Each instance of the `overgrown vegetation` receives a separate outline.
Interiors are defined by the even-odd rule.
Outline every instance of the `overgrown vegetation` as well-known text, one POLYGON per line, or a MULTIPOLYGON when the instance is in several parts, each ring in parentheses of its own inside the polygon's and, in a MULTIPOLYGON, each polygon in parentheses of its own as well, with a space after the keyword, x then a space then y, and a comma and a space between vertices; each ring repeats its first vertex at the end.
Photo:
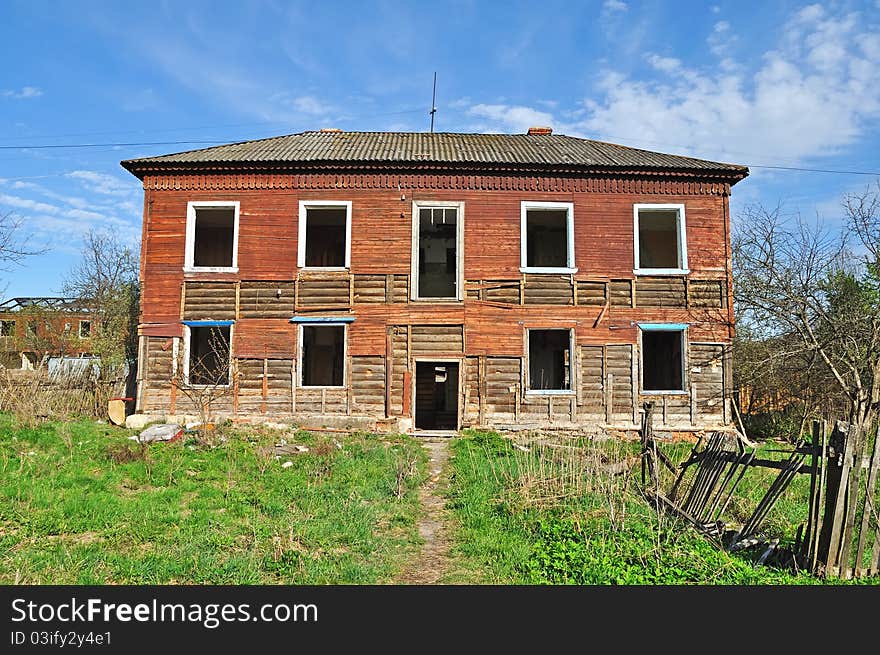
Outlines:
POLYGON ((754 436, 775 436, 772 415, 785 412, 788 419, 799 416, 797 438, 811 418, 845 419, 865 434, 872 431, 880 415, 880 181, 860 193, 849 194, 843 199, 844 228, 837 233, 816 222, 812 224, 798 216, 785 216, 779 207, 771 210, 759 206, 747 207, 738 219, 733 241, 733 266, 738 335, 734 350, 736 385, 746 391, 744 401, 747 426, 754 436))
MULTIPOLYGON (((757 556, 754 552, 726 553, 687 526, 657 511, 640 494, 631 461, 641 448, 637 442, 572 440, 518 448, 511 440, 490 432, 473 432, 454 442, 449 503, 458 524, 454 552, 455 563, 448 581, 503 584, 816 584, 822 581, 803 572, 754 564, 757 556)), ((806 493, 799 494, 806 479, 796 481, 768 519, 769 531, 785 539, 793 539, 797 524, 806 517, 806 493)), ((742 495, 731 504, 731 513, 747 517, 769 481, 757 478, 743 484, 742 495)), ((679 462, 690 448, 690 443, 667 444, 670 458, 679 462)))
POLYGON ((335 439, 306 433, 284 433, 284 439, 306 446, 309 452, 276 457, 274 447, 282 432, 254 429, 228 429, 215 447, 205 447, 189 437, 170 443, 140 444, 127 438, 130 432, 87 421, 19 426, 8 416, 0 415, 0 583, 50 584, 166 584, 205 583, 228 584, 281 583, 291 584, 374 583, 386 581, 417 546, 418 487, 425 475, 427 457, 412 438, 356 434, 335 439))

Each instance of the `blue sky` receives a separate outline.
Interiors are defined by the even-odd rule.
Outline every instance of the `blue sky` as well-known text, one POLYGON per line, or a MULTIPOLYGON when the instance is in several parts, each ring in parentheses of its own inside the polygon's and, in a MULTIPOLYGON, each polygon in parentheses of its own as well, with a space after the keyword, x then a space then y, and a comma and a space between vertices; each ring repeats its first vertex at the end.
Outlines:
POLYGON ((120 3, 79 1, 66 3, 4 0, 0 9, 0 212, 13 211, 32 244, 50 249, 11 271, 0 271, 5 296, 55 294, 77 258, 81 235, 92 226, 138 242, 143 196, 138 182, 118 165, 124 159, 326 127, 350 130, 428 130, 432 74, 438 71, 436 131, 519 133, 531 125, 551 125, 555 132, 753 166, 751 176, 734 188, 732 211, 757 201, 838 225, 841 195, 861 190, 880 176, 780 171, 759 164, 880 173, 880 0, 812 4, 799 2, 638 2, 634 0, 511 2, 287 2, 277 1, 120 3), (98 147, 58 148, 84 144, 103 144, 98 147))

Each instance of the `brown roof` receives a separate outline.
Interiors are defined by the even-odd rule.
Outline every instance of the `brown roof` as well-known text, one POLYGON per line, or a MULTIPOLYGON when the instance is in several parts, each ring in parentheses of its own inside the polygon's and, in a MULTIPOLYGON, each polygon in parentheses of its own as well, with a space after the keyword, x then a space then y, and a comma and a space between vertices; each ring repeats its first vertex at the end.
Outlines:
POLYGON ((301 133, 230 144, 171 154, 122 161, 122 165, 134 174, 160 169, 183 169, 228 168, 230 164, 245 164, 249 169, 255 166, 326 165, 389 165, 438 164, 486 168, 513 167, 609 170, 649 170, 707 172, 740 178, 748 176, 748 167, 650 151, 610 143, 561 135, 539 134, 494 134, 308 131, 301 133))

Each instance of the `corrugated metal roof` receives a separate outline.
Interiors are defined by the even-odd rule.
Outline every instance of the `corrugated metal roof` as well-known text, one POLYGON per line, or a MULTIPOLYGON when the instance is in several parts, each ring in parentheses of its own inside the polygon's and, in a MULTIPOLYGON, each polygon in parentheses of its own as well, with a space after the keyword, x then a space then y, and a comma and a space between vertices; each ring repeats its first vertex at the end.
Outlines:
POLYGON ((379 163, 391 164, 436 163, 449 164, 569 167, 607 169, 653 169, 725 172, 746 175, 749 169, 742 166, 644 150, 604 142, 561 135, 432 133, 372 132, 330 132, 311 131, 301 133, 230 144, 172 154, 123 161, 122 165, 132 171, 153 168, 243 163, 250 164, 292 163, 314 164, 379 163))

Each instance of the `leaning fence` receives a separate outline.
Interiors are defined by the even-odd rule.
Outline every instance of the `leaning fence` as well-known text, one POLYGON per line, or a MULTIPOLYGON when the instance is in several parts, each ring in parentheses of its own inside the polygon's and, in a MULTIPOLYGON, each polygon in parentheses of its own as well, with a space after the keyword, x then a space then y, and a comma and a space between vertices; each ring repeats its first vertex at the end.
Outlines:
POLYGON ((814 422, 810 439, 801 440, 784 453, 783 459, 769 459, 760 455, 758 446, 738 432, 717 431, 700 438, 683 461, 677 465, 664 453, 653 433, 653 407, 646 403, 642 426, 642 488, 658 508, 678 515, 727 550, 733 551, 761 544, 767 545, 759 561, 764 561, 778 546, 780 540, 768 538, 763 529, 770 512, 798 475, 808 475, 810 480, 806 515, 798 528, 790 555, 798 566, 827 577, 855 578, 878 575, 880 567, 880 530, 878 474, 880 470, 880 428, 871 435, 841 421, 836 421, 829 433, 827 422, 814 422), (734 524, 726 521, 726 511, 748 472, 757 468, 777 471, 746 519, 734 524))

